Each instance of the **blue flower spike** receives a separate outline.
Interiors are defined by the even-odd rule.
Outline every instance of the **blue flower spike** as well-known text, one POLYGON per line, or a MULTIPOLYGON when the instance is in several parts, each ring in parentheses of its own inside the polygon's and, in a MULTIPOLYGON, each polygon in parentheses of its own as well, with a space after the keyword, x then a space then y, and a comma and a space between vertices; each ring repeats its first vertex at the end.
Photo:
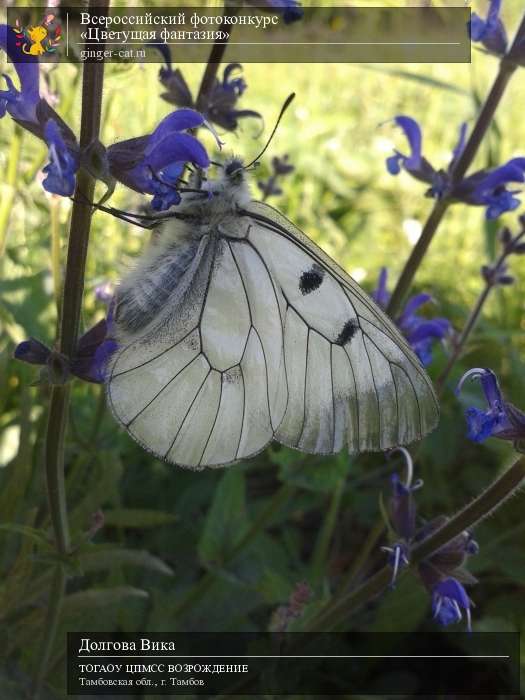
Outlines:
POLYGON ((498 167, 490 170, 480 170, 456 183, 453 178, 454 167, 466 147, 467 128, 465 124, 461 125, 459 139, 453 151, 452 157, 447 169, 436 170, 422 154, 422 134, 418 123, 410 117, 401 114, 393 120, 404 132, 410 148, 410 155, 405 155, 396 149, 393 155, 386 160, 386 166, 389 173, 395 176, 403 169, 413 177, 428 184, 427 196, 437 199, 447 198, 452 202, 461 202, 476 206, 485 207, 485 215, 488 220, 496 219, 506 212, 514 210, 520 205, 520 201, 516 196, 520 190, 507 188, 513 183, 525 183, 525 158, 517 157, 498 167))
POLYGON ((432 608, 433 616, 442 626, 446 626, 460 622, 465 614, 467 621, 467 630, 471 632, 471 601, 465 589, 457 579, 451 577, 440 581, 434 586, 432 594, 432 608))
MULTIPOLYGON (((247 88, 247 84, 243 76, 238 74, 242 69, 241 64, 231 63, 224 68, 222 80, 216 78, 213 84, 204 99, 200 101, 199 107, 206 119, 229 131, 234 131, 239 126, 239 119, 249 117, 262 118, 258 112, 246 109, 236 109, 237 102, 247 88)), ((160 95, 166 101, 178 107, 196 109, 196 105, 189 87, 180 69, 173 69, 170 47, 164 44, 152 44, 152 46, 160 52, 166 64, 159 71, 159 81, 167 91, 160 95)))
MULTIPOLYGON (((397 325, 424 366, 430 365, 433 359, 432 352, 435 343, 443 341, 450 332, 451 328, 450 322, 445 318, 438 317, 430 319, 425 318, 417 313, 420 308, 433 300, 429 294, 418 294, 408 300, 401 314, 396 320, 397 325)), ((388 272, 386 268, 381 268, 377 287, 372 293, 372 298, 383 308, 387 307, 390 296, 387 287, 388 272)))
POLYGON ((482 442, 488 438, 493 437, 514 442, 516 449, 521 449, 521 445, 525 438, 525 413, 508 402, 503 398, 496 375, 491 369, 473 368, 463 375, 456 389, 456 395, 460 393, 466 381, 470 379, 479 379, 488 405, 487 410, 481 410, 475 407, 468 407, 465 414, 468 428, 467 437, 475 442, 482 442))
POLYGON ((507 33, 504 24, 500 18, 501 0, 490 0, 487 15, 485 19, 481 18, 478 14, 472 12, 469 28, 470 37, 473 42, 480 42, 484 47, 488 51, 496 55, 501 56, 506 54, 508 43, 507 33))
POLYGON ((268 197, 281 195, 283 191, 279 184, 280 179, 287 176, 295 170, 294 166, 290 163, 288 153, 281 157, 272 157, 271 164, 272 172, 266 180, 257 181, 257 184, 261 192, 263 201, 265 201, 268 197))

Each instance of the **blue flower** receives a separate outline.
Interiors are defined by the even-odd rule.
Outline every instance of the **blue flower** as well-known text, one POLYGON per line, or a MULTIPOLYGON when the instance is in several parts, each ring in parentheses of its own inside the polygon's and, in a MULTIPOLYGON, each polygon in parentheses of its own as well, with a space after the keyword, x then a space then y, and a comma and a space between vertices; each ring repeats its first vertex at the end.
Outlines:
POLYGON ((491 170, 480 170, 456 183, 453 179, 453 173, 455 166, 465 147, 466 137, 466 124, 461 124, 459 139, 453 151, 453 155, 447 170, 437 170, 422 156, 422 136, 420 127, 414 119, 406 116, 398 116, 393 120, 404 132, 410 148, 410 154, 406 155, 395 149, 394 155, 386 160, 387 171, 396 176, 403 169, 415 178, 430 185, 426 195, 438 199, 447 198, 453 201, 463 202, 471 205, 486 207, 486 218, 490 220, 498 218, 502 214, 519 206, 520 201, 516 196, 518 190, 508 190, 506 185, 525 182, 525 158, 513 158, 503 165, 491 170))
POLYGON ((470 611, 471 601, 465 589, 457 579, 451 577, 440 581, 434 586, 432 594, 432 610, 433 616, 441 625, 446 626, 456 623, 462 620, 464 613, 467 618, 467 629, 471 632, 471 616, 470 611))
MULTIPOLYGON (((408 300, 400 316, 396 319, 396 323, 417 355, 424 366, 428 366, 432 360, 432 350, 434 343, 443 340, 450 331, 451 327, 450 322, 444 318, 427 319, 416 313, 420 307, 432 300, 431 296, 427 294, 418 294, 408 300)), ((377 287, 372 294, 372 298, 383 308, 387 306, 390 296, 387 287, 387 268, 382 268, 379 278, 377 287)))
POLYGON ((39 88, 39 62, 35 56, 24 54, 20 47, 16 47, 15 35, 12 27, 8 25, 0 25, 0 48, 4 50, 15 67, 20 83, 20 92, 16 89, 10 77, 4 74, 8 89, 0 92, 0 118, 5 116, 6 112, 10 114, 12 118, 21 123, 37 123, 37 106, 40 101, 39 88))
POLYGON ((405 483, 401 480, 398 474, 394 473, 391 478, 392 492, 388 504, 388 519, 391 530, 399 539, 391 546, 381 548, 388 553, 388 562, 393 571, 391 583, 392 588, 396 581, 399 570, 409 564, 410 548, 416 533, 416 506, 413 494, 424 485, 421 479, 412 484, 413 470, 413 463, 409 452, 404 448, 398 448, 394 451, 401 452, 405 458, 407 475, 405 483))
POLYGON ((76 353, 70 364, 70 369, 72 374, 85 381, 93 383, 103 383, 105 380, 107 364, 111 356, 118 348, 116 341, 111 337, 111 323, 106 319, 102 319, 79 339, 76 353))
POLYGON ((482 442, 489 437, 495 437, 505 440, 513 441, 518 449, 520 441, 525 440, 525 413, 508 402, 504 400, 495 373, 489 369, 474 368, 465 373, 459 383, 455 393, 459 394, 466 380, 471 378, 480 379, 487 403, 489 407, 484 411, 474 407, 469 407, 465 413, 468 427, 467 437, 475 442, 482 442))
POLYGON ((472 13, 469 27, 470 37, 473 42, 481 42, 484 47, 489 51, 498 55, 505 55, 507 49, 508 41, 506 30, 499 16, 501 7, 501 0, 490 0, 489 8, 486 19, 482 19, 478 14, 472 13))
POLYGON ((303 9, 297 0, 246 0, 246 5, 251 5, 257 8, 272 11, 277 11, 282 12, 283 16, 284 22, 288 24, 301 19, 303 16, 303 9))
POLYGON ((286 153, 283 157, 273 157, 271 162, 272 172, 270 176, 265 181, 258 181, 258 186, 262 193, 262 199, 265 200, 270 196, 276 196, 282 194, 282 190, 278 183, 279 179, 293 172, 295 168, 289 161, 289 157, 286 153))
POLYGON ((416 171, 420 168, 422 161, 422 137, 421 130, 417 122, 410 117, 401 115, 394 118, 394 123, 402 129, 408 141, 411 155, 407 156, 396 150, 393 155, 386 160, 387 168, 388 172, 393 175, 399 174, 402 166, 408 171, 416 171))
POLYGON ((107 319, 103 319, 90 329, 79 339, 74 357, 70 359, 53 350, 34 338, 22 342, 15 348, 14 357, 19 360, 44 367, 42 378, 47 382, 56 383, 65 383, 71 374, 85 381, 93 383, 103 383, 105 379, 106 367, 111 356, 118 348, 116 341, 112 338, 113 328, 113 311, 111 305, 107 319))
POLYGON ((43 182, 43 186, 48 192, 63 196, 71 196, 75 188, 75 175, 78 169, 79 163, 78 153, 67 146, 62 136, 61 130, 53 119, 49 119, 44 128, 44 136, 49 148, 49 153, 50 163, 42 169, 46 176, 43 182))
POLYGON ((487 207, 486 212, 486 218, 490 220, 498 218, 501 214, 516 209, 521 203, 514 195, 519 193, 519 190, 508 191, 505 186, 510 183, 521 183, 525 181, 525 158, 521 157, 512 159, 505 164, 489 171, 483 171, 466 178, 455 187, 452 196, 466 203, 487 207))
POLYGON ((203 145, 193 136, 185 131, 201 126, 204 122, 203 116, 192 109, 180 109, 165 117, 150 135, 130 139, 114 144, 107 149, 108 157, 111 174, 118 180, 135 191, 153 194, 152 207, 157 210, 164 210, 180 202, 180 195, 177 189, 177 182, 186 164, 190 163, 200 168, 209 167, 209 158, 203 145))
MULTIPOLYGON (((229 131, 235 130, 238 126, 238 120, 247 117, 262 118, 258 112, 246 109, 240 110, 236 108, 237 101, 247 88, 246 82, 242 76, 238 75, 234 77, 232 73, 243 69, 239 63, 231 63, 224 68, 222 80, 215 78, 214 82, 207 94, 199 103, 199 107, 206 119, 229 131)), ((154 44, 155 48, 159 50, 167 64, 159 70, 159 79, 167 91, 160 96, 166 101, 179 107, 190 108, 196 107, 192 94, 182 73, 179 69, 172 70, 171 50, 167 45, 154 44)))
POLYGON ((239 98, 247 88, 247 84, 242 76, 232 77, 235 71, 242 70, 242 66, 237 63, 226 65, 223 74, 222 81, 217 79, 206 98, 203 108, 204 113, 211 121, 225 129, 231 131, 235 130, 238 126, 238 119, 249 117, 261 118, 261 115, 257 112, 245 109, 241 110, 236 109, 235 106, 239 98))

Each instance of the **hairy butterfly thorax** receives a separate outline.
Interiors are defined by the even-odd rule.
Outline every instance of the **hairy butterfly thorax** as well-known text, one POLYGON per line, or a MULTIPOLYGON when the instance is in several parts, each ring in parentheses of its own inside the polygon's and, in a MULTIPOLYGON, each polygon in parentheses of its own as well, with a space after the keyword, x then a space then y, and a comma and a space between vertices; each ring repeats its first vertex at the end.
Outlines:
POLYGON ((148 249, 138 262, 134 270, 124 277, 116 293, 116 314, 117 340, 127 339, 154 321, 190 266, 203 239, 213 241, 222 235, 241 238, 246 236, 249 224, 239 218, 238 212, 251 201, 246 172, 240 159, 233 158, 225 163, 218 178, 201 182, 199 173, 190 182, 190 190, 197 189, 196 185, 200 185, 200 191, 191 191, 183 194, 181 202, 176 209, 185 218, 172 218, 159 224, 158 234, 153 237, 148 249))

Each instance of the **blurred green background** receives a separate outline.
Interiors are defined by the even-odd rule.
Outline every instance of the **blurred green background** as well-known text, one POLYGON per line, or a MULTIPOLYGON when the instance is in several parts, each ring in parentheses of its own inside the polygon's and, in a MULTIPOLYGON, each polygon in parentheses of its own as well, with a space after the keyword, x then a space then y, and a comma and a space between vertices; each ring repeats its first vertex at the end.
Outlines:
MULTIPOLYGON (((285 603, 299 582, 308 581, 313 595, 303 619, 342 587, 352 587, 385 560, 378 547, 386 542, 377 527, 380 492, 387 493, 389 466, 383 456, 315 458, 274 446, 248 463, 225 470, 191 473, 152 459, 118 428, 105 408, 102 388, 74 381, 66 460, 68 506, 73 539, 82 542, 98 509, 104 513, 104 526, 73 560, 62 622, 50 665, 50 697, 64 696, 64 631, 268 630, 273 611, 285 603)), ((271 156, 288 154, 296 170, 283 181, 284 195, 269 199, 371 291, 382 266, 389 266, 391 287, 418 236, 432 203, 423 196, 425 187, 403 174, 394 179, 383 164, 394 146, 405 149, 403 136, 388 120, 399 113, 414 116, 422 125, 425 155, 435 166, 447 166, 463 120, 471 126, 498 67, 496 60, 473 49, 472 64, 410 65, 244 65, 248 88, 239 105, 262 113, 267 127, 261 136, 258 121, 243 120, 239 132, 223 134, 223 157, 234 153, 251 161, 261 148, 288 93, 297 92, 256 177, 267 175, 271 156)), ((50 558, 39 537, 50 537, 42 458, 49 388, 33 386, 39 371, 10 359, 16 344, 31 335, 51 345, 55 335, 58 293, 65 256, 71 203, 44 193, 39 173, 47 158, 44 145, 5 116, 0 128, 0 238, 2 249, 0 289, 0 535, 0 659, 0 698, 19 698, 35 664, 51 574, 50 558)), ((512 449, 495 439, 479 446, 465 440, 464 405, 482 405, 479 387, 469 386, 459 401, 453 394, 454 382, 466 368, 490 367, 498 373, 507 399, 525 407, 524 334, 525 271, 522 257, 512 261, 515 285, 494 292, 445 393, 440 427, 421 444, 415 474, 426 482, 418 497, 419 513, 427 518, 452 513, 481 491, 509 461, 512 449)), ((478 269, 497 254, 496 234, 503 222, 516 230, 516 212, 488 224, 481 209, 457 205, 449 211, 416 278, 415 291, 431 292, 436 302, 430 313, 448 318, 460 330, 483 286, 478 269)), ((475 630, 521 631, 525 623, 525 529, 522 497, 517 497, 475 531, 481 550, 469 566, 481 582, 471 590, 475 630)), ((172 108, 159 97, 158 65, 108 65, 105 83, 102 140, 106 144, 149 132, 172 108)), ((95 299, 94 288, 104 282, 116 283, 148 242, 149 233, 98 212, 92 225, 82 325, 87 328, 105 315, 105 306, 95 299)), ((414 576, 406 576, 397 588, 341 625, 344 630, 389 631, 433 631, 428 596, 414 576)), ((525 152, 525 70, 514 77, 474 166, 494 166, 525 152)), ((44 84, 62 117, 78 132, 80 105, 80 65, 43 66, 44 84)), ((138 211, 146 199, 119 186, 110 203, 129 211, 138 211)), ((505 0, 503 17, 512 34, 520 18, 521 0, 505 0)), ((195 95, 203 66, 178 64, 195 95)), ((437 348, 429 372, 435 378, 445 364, 447 348, 437 348)), ((484 13, 484 1, 474 7, 484 13)))

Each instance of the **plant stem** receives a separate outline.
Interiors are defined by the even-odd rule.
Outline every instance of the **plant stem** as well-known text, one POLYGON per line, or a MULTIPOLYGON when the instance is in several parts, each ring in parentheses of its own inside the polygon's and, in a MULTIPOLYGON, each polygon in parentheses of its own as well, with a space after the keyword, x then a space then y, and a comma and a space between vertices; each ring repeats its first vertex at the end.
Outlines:
POLYGON ((60 207, 58 197, 53 196, 50 205, 51 250, 51 264, 54 294, 57 311, 57 317, 59 320, 61 316, 62 292, 62 280, 61 257, 61 235, 59 215, 60 207))
MULTIPOLYGON (((444 369, 437 379, 436 383, 439 393, 443 390, 445 382, 462 351, 465 344, 469 336, 476 324, 486 301, 492 289, 496 286, 497 282, 486 281, 485 287, 479 297, 469 316, 464 328, 444 369)), ((497 274, 505 262, 506 259, 511 252, 505 247, 503 251, 493 267, 493 276, 497 279, 497 274)), ((515 239, 515 243, 519 242, 525 232, 524 232, 515 239)))
POLYGON ((390 317, 394 318, 399 314, 403 302, 407 294, 416 273, 427 251, 441 221, 450 204, 446 199, 436 201, 430 214, 424 226, 420 237, 414 247, 403 269, 389 302, 386 310, 390 317))
POLYGON ((0 261, 2 261, 6 250, 8 234, 8 228, 14 200, 17 192, 18 167, 20 158, 23 130, 16 122, 14 125, 14 132, 11 141, 6 170, 5 183, 5 189, 0 206, 0 261))
MULTIPOLYGON (((58 343, 58 350, 70 358, 74 353, 77 342, 84 285, 84 277, 92 210, 84 201, 92 201, 96 182, 86 171, 80 170, 77 177, 71 220, 58 343)), ((70 540, 67 513, 64 467, 65 437, 68 419, 70 390, 68 386, 52 386, 45 449, 45 471, 50 513, 57 552, 60 557, 65 558, 69 552, 70 540)), ((99 137, 102 96, 104 63, 85 63, 83 67, 81 126, 79 142, 80 148, 84 149, 99 137)), ((56 564, 50 595, 42 648, 33 682, 31 697, 35 700, 39 697, 48 669, 48 664, 58 627, 65 590, 65 575, 63 563, 56 564)), ((96 8, 100 14, 108 10, 108 0, 91 0, 88 8, 96 8)))
MULTIPOLYGON (((474 158, 492 122, 496 110, 511 78, 518 66, 513 61, 513 56, 525 33, 525 14, 521 23, 511 48, 506 56, 501 60, 498 73, 496 77, 462 153, 455 165, 451 174, 452 183, 457 183, 464 177, 474 158)), ((415 245, 404 267, 388 304, 387 313, 393 318, 397 316, 414 278, 450 203, 445 200, 438 200, 435 204, 419 239, 415 245)))
POLYGON ((337 483, 335 488, 331 496, 329 508, 318 536, 315 546, 310 567, 311 569, 312 583, 315 584, 319 582, 326 571, 326 566, 330 552, 330 548, 340 508, 342 498, 345 488, 345 479, 341 478, 337 483))
MULTIPOLYGON (((207 106, 206 102, 210 92, 214 84, 217 74, 220 65, 227 47, 227 41, 222 41, 216 40, 211 50, 210 55, 201 81, 195 105, 198 111, 205 111, 207 106)), ((223 18, 235 16, 238 12, 238 8, 229 6, 226 2, 223 12, 223 18)))
MULTIPOLYGON (((412 549, 410 565, 401 575, 415 566, 430 555, 451 541, 467 529, 472 528, 506 501, 520 486, 525 478, 525 457, 521 457, 473 501, 454 516, 442 527, 412 549)), ((356 589, 342 595, 327 605, 325 610, 312 619, 304 631, 313 632, 327 632, 341 625, 351 614, 385 590, 391 582, 392 570, 387 564, 356 589)))
MULTIPOLYGON (((54 570, 49 597, 49 603, 44 624, 45 634, 45 639, 54 639, 56 635, 61 609, 65 593, 66 576, 63 567, 59 565, 54 568, 54 570)), ((52 650, 52 644, 48 644, 44 642, 38 667, 33 683, 31 698, 35 700, 38 698, 45 679, 52 650)))

